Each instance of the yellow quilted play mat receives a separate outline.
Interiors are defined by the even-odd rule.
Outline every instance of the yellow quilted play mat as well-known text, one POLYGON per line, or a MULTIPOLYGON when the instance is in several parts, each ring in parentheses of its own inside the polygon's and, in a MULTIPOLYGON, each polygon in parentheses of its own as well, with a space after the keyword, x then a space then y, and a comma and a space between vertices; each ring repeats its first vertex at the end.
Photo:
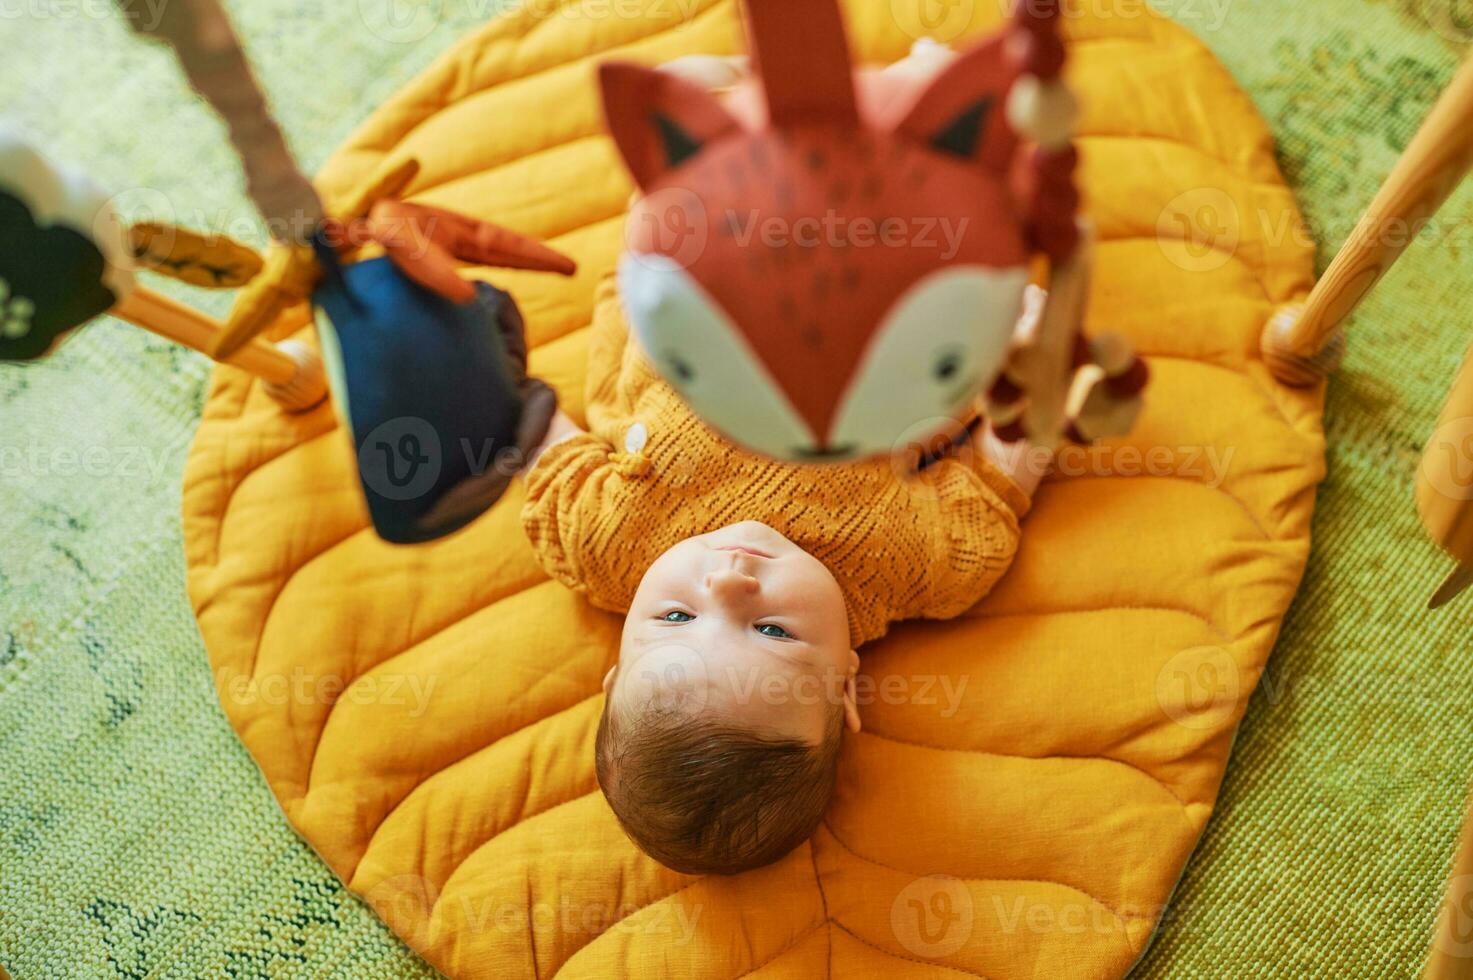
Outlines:
MULTIPOLYGON (((1065 17, 1073 81, 1084 98, 1081 180, 1098 236, 1090 328, 1125 331, 1148 357, 1154 377, 1134 436, 1105 450, 1068 452, 1038 497, 1015 569, 984 603, 958 622, 906 625, 864 651, 863 734, 846 740, 836 801, 816 838, 776 865, 734 878, 688 878, 659 867, 626 841, 595 785, 592 743, 620 623, 542 575, 519 527, 520 487, 466 531, 428 547, 392 548, 374 537, 332 409, 287 416, 245 373, 219 368, 186 473, 184 505, 190 592, 226 713, 294 825, 343 880, 434 965, 452 977, 1121 977, 1140 957, 1211 812, 1235 731, 1306 563, 1314 489, 1322 474, 1321 393, 1281 387, 1258 358, 1258 333, 1274 307, 1308 293, 1312 254, 1251 103, 1199 42, 1142 6, 1114 3, 1065 17)), ((694 52, 735 53, 742 33, 732 0, 539 0, 485 26, 374 114, 320 175, 328 199, 341 199, 411 153, 424 163, 409 197, 493 220, 550 241, 581 263, 575 279, 496 271, 495 281, 516 293, 536 343, 532 370, 553 382, 576 417, 594 287, 615 265, 630 186, 601 127, 592 65, 610 54, 656 63, 694 52)), ((923 31, 956 43, 998 26, 1003 4, 847 0, 851 38, 864 62, 897 61, 923 31)), ((305 324, 301 310, 279 332, 305 324)))

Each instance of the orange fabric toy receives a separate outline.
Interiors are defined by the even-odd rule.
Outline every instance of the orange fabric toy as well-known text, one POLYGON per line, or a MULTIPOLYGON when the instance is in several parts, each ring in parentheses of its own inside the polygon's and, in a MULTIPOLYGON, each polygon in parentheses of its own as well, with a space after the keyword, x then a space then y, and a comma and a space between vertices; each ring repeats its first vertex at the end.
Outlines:
MULTIPOLYGON (((706 421, 746 448, 788 460, 832 460, 882 454, 957 417, 1000 376, 1009 359, 1031 252, 1039 251, 1080 279, 1068 262, 1076 245, 1072 101, 1057 79, 1063 59, 1055 4, 1022 4, 1013 28, 969 49, 937 73, 854 72, 839 10, 833 1, 748 0, 745 7, 758 89, 742 85, 725 103, 681 77, 624 61, 602 65, 600 78, 609 129, 643 197, 632 207, 619 279, 633 329, 663 375, 706 421), (1020 130, 1039 141, 1025 151, 1020 130)), ((1063 430, 1062 412, 1023 414, 1030 379, 1062 401, 1072 369, 1091 361, 1093 349, 1076 339, 1082 310, 1081 291, 1072 284, 1056 291, 1061 303, 1027 345, 1044 352, 1018 364, 993 391, 1009 435, 1051 443, 1063 430)), ((1131 356, 1113 368, 1120 377, 1108 393, 1132 400, 1145 382, 1144 368, 1131 356)))

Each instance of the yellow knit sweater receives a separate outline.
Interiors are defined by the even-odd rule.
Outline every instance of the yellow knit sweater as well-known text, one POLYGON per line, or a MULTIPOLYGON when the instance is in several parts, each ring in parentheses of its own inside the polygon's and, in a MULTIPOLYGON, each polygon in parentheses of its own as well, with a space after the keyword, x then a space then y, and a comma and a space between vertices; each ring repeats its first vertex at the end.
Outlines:
POLYGON ((881 636, 894 620, 956 617, 981 599, 1009 567, 1019 540, 1018 518, 1028 509, 1028 498, 980 452, 943 460, 913 475, 887 458, 823 467, 780 463, 735 449, 696 418, 653 368, 628 333, 615 283, 610 278, 600 286, 593 320, 587 380, 589 430, 550 447, 530 472, 522 522, 545 571, 603 609, 625 612, 645 571, 665 550, 687 538, 750 518, 770 525, 823 562, 841 585, 849 614, 851 639, 856 646, 881 636))

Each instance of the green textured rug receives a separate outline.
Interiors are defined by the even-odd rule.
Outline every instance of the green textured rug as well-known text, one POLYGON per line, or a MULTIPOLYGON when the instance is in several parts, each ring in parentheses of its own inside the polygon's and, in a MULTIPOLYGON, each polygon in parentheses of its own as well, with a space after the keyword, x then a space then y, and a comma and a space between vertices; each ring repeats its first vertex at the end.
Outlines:
MULTIPOLYGON (((221 714, 183 589, 178 482, 209 374, 204 359, 105 320, 41 366, 0 371, 0 961, 17 977, 406 976, 428 974, 291 832, 221 714)), ((1424 954, 1473 765, 1473 651, 1467 641, 1470 599, 1433 617, 1421 608, 1446 565, 1420 533, 1411 504, 1412 474, 1440 402, 1473 330, 1473 196, 1464 188, 1353 323, 1351 357, 1331 387, 1329 473, 1315 522, 1315 549, 1303 589, 1241 733, 1219 807, 1139 975, 1149 977, 1414 976, 1424 954)), ((1278 0, 1174 0, 1164 8, 1210 44, 1253 97, 1278 138, 1282 164, 1323 247, 1339 242, 1450 74, 1461 44, 1458 0, 1321 0, 1290 11, 1278 0)), ((26 0, 0 7, 0 114, 57 157, 77 163, 120 192, 124 213, 157 215, 262 240, 217 123, 187 95, 168 56, 129 37, 102 0, 26 0)), ((315 166, 372 107, 465 30, 495 12, 497 0, 255 0, 230 6, 300 157, 315 166)), ((223 297, 191 293, 188 298, 219 312, 223 297)))

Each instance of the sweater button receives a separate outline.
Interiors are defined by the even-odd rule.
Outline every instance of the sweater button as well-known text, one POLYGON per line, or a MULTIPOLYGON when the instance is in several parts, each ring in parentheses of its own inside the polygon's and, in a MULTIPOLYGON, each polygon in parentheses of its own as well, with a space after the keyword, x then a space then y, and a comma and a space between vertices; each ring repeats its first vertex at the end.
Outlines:
POLYGON ((646 427, 643 423, 635 422, 627 429, 624 444, 624 450, 629 453, 638 453, 643 451, 648 441, 648 432, 646 427))

